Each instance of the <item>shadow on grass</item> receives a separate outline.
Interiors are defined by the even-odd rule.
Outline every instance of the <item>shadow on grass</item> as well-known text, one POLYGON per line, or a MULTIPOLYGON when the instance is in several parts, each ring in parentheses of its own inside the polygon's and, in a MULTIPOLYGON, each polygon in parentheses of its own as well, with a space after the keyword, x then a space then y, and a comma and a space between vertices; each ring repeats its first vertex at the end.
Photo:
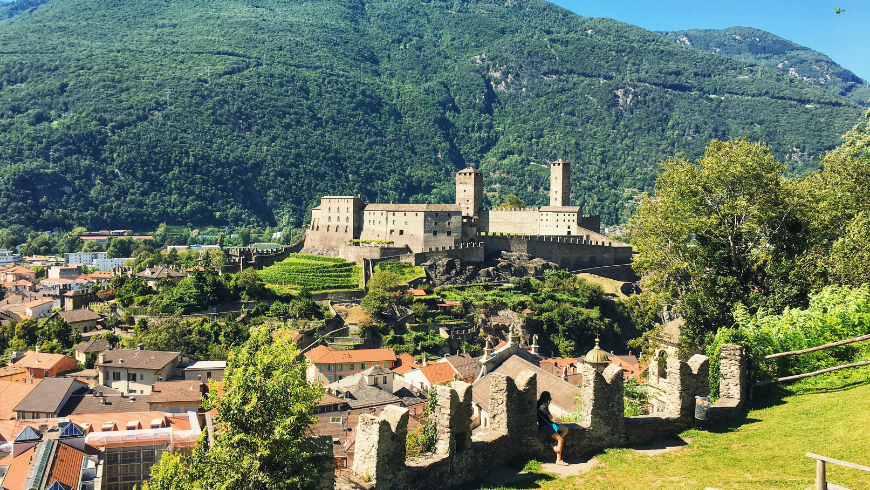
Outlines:
POLYGON ((517 481, 503 484, 495 483, 496 484, 489 483, 485 480, 481 480, 458 487, 458 490, 515 490, 538 489, 542 487, 542 484, 553 481, 557 479, 554 475, 543 473, 529 473, 527 477, 517 481))

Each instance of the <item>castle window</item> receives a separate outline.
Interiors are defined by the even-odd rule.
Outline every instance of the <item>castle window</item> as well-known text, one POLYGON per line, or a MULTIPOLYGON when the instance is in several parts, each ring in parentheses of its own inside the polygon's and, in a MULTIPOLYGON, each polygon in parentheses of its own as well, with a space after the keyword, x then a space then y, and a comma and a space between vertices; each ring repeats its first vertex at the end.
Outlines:
POLYGON ((392 235, 394 234, 394 230, 391 229, 389 234, 392 235))
POLYGON ((341 231, 339 229, 339 225, 338 227, 337 225, 335 231, 337 232, 341 231))
POLYGON ((437 230, 434 230, 433 232, 433 236, 437 236, 438 234, 437 230))
POLYGON ((438 217, 438 213, 436 211, 435 216, 436 217, 438 217))
POLYGON ((349 217, 346 217, 346 223, 349 223, 349 217))
POLYGON ((331 207, 328 207, 328 212, 332 213, 331 212, 331 207))
POLYGON ((328 217, 328 222, 331 222, 331 216, 328 217))
POLYGON ((327 229, 326 231, 328 231, 326 232, 330 231, 330 227, 328 224, 327 229))
POLYGON ((395 220, 394 221, 393 219, 392 224, 395 225, 395 220))
POLYGON ((346 212, 349 212, 349 207, 347 207, 346 210, 346 212))
POLYGON ((415 216, 418 216, 418 213, 415 212, 415 216))
POLYGON ((446 232, 447 236, 452 236, 452 232, 450 231, 448 231, 446 232))
POLYGON ((403 230, 399 230, 399 235, 403 235, 403 230))
POLYGON ((348 232, 348 228, 350 227, 346 226, 345 228, 345 232, 348 232))

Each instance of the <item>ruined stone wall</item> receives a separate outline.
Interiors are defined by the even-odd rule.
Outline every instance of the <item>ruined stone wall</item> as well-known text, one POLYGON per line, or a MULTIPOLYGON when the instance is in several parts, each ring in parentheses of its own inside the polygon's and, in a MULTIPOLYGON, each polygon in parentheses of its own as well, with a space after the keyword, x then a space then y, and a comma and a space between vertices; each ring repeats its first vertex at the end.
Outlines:
MULTIPOLYGON (((490 423, 486 430, 471 435, 472 397, 473 386, 460 381, 454 382, 452 387, 438 386, 435 418, 438 429, 438 440, 434 453, 412 460, 405 460, 408 412, 405 408, 389 406, 378 417, 366 415, 360 417, 352 477, 335 486, 343 490, 353 488, 441 490, 477 480, 519 456, 537 456, 549 462, 554 457, 551 447, 552 439, 537 430, 536 411, 537 379, 534 373, 525 370, 514 379, 498 373, 491 374, 489 409, 490 423)), ((664 416, 624 417, 623 372, 614 364, 599 372, 587 364, 583 366, 582 415, 580 424, 568 424, 563 456, 567 458, 599 452, 605 448, 647 443, 657 438, 675 434, 693 425, 695 397, 709 393, 709 358, 697 354, 686 362, 668 359, 668 406, 664 416)), ((725 346, 723 359, 730 373, 726 382, 728 393, 743 395, 745 391, 734 391, 746 374, 742 347, 725 346)), ((737 412, 722 409, 731 415, 737 412)))
POLYGON ((539 233, 539 226, 540 212, 535 207, 522 210, 480 210, 477 225, 478 232, 501 233, 524 234, 535 235, 539 233))

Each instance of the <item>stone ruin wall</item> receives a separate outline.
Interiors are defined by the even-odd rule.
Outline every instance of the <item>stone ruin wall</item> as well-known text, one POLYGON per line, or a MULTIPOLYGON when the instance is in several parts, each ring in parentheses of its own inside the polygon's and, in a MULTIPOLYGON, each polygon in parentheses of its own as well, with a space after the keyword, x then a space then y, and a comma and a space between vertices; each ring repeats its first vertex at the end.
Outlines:
MULTIPOLYGON (((351 476, 337 481, 335 488, 344 490, 366 488, 385 489, 441 490, 480 479, 517 457, 538 457, 548 461, 554 458, 550 438, 538 431, 536 415, 537 381, 534 372, 524 371, 515 379, 493 372, 490 390, 490 427, 473 435, 471 429, 472 401, 472 385, 459 381, 452 383, 452 387, 436 386, 437 406, 434 416, 438 427, 438 439, 434 453, 412 460, 407 460, 405 451, 407 435, 408 409, 389 405, 379 416, 361 415, 356 440, 356 452, 351 476)), ((607 448, 641 444, 682 431, 694 425, 695 396, 709 395, 709 358, 696 354, 686 362, 672 358, 668 360, 667 409, 661 416, 624 417, 623 371, 613 364, 600 373, 589 364, 584 366, 580 424, 563 424, 569 428, 562 457, 568 458, 595 453, 607 448)), ((746 396, 746 359, 742 347, 727 345, 722 348, 720 391, 729 394, 709 410, 711 419, 733 417, 741 408, 746 396)))

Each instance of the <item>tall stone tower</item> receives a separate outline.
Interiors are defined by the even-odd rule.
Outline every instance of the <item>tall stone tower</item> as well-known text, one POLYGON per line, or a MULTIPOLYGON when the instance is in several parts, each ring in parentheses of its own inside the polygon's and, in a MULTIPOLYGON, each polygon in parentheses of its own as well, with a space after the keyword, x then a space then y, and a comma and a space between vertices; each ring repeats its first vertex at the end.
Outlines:
POLYGON ((456 173, 456 204, 462 206, 462 212, 463 216, 478 216, 479 212, 482 207, 483 195, 483 186, 482 173, 474 168, 469 167, 456 173))
POLYGON ((560 159, 551 163, 550 203, 550 206, 570 206, 570 194, 571 190, 570 169, 570 163, 560 159))

